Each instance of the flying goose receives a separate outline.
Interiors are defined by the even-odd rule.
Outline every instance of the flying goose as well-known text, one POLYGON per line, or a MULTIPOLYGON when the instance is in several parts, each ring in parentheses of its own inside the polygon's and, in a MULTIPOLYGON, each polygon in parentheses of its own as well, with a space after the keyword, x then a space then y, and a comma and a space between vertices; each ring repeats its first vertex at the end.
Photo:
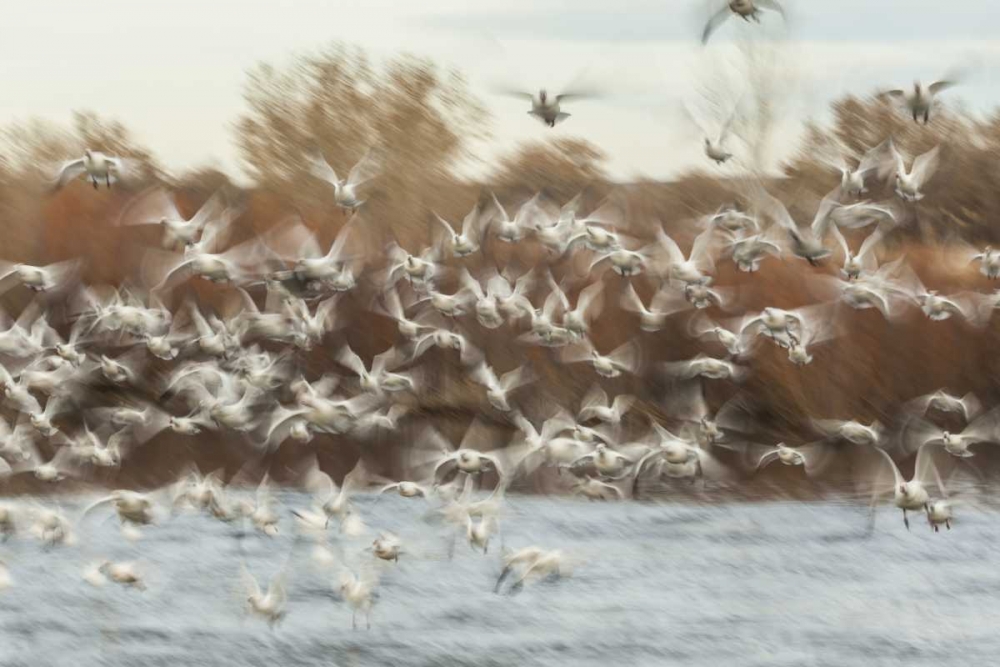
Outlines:
POLYGON ((746 21, 753 21, 759 23, 761 10, 765 9, 779 13, 784 17, 784 10, 776 0, 728 0, 728 2, 709 18, 703 30, 701 38, 702 44, 706 43, 713 32, 732 15, 738 16, 746 21))
POLYGON ((99 188, 99 183, 103 181, 109 189, 112 183, 131 176, 137 167, 137 163, 133 160, 113 156, 86 148, 83 157, 63 162, 60 166, 55 181, 56 187, 62 187, 70 181, 84 175, 90 180, 95 190, 99 188))
POLYGON ((353 213, 367 201, 360 198, 358 191, 359 187, 377 176, 380 165, 370 148, 351 169, 346 179, 341 179, 327 161, 319 149, 310 152, 305 155, 310 170, 313 175, 333 186, 335 203, 346 212, 353 213))

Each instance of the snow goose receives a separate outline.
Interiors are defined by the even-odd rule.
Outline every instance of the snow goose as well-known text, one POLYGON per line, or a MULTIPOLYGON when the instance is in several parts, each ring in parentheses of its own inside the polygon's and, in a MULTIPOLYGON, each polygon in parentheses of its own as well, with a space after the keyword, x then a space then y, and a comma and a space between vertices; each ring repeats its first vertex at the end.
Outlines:
POLYGON ((913 449, 918 449, 926 445, 938 445, 943 447, 946 452, 956 457, 965 458, 973 456, 970 446, 980 443, 1000 444, 1000 408, 994 408, 972 420, 960 433, 954 433, 940 428, 919 418, 909 420, 904 429, 905 442, 913 449))
POLYGON ((509 395, 518 388, 537 380, 537 376, 529 366, 523 365, 498 377, 495 372, 484 360, 471 371, 471 378, 486 388, 486 397, 491 406, 501 412, 511 412, 512 407, 509 401, 509 395))
POLYGON ((324 181, 333 186, 336 205, 347 212, 352 213, 365 203, 365 199, 360 198, 358 188, 377 176, 380 168, 379 161, 370 148, 350 170, 346 179, 341 179, 327 161, 320 150, 309 151, 305 156, 310 171, 315 177, 324 181))
POLYGON ((683 294, 670 288, 666 285, 662 285, 654 294, 648 307, 641 300, 631 283, 626 283, 620 298, 621 307, 625 310, 636 313, 639 317, 639 324, 641 329, 646 332, 654 332, 662 330, 669 316, 675 313, 690 309, 691 306, 683 294))
POLYGON ((790 239, 792 252, 797 256, 804 259, 814 266, 831 254, 831 250, 824 245, 824 239, 831 223, 831 213, 841 205, 838 200, 840 185, 822 199, 811 224, 807 226, 799 225, 791 216, 782 202, 762 189, 759 192, 759 203, 763 210, 779 225, 784 228, 790 239))
POLYGON ((960 398, 943 390, 938 390, 932 393, 914 399, 907 404, 908 408, 920 417, 932 409, 945 413, 953 413, 961 415, 965 422, 971 422, 982 410, 982 403, 971 391, 960 398))
POLYGON ((83 157, 63 162, 60 166, 54 182, 56 187, 62 187, 70 181, 85 175, 87 180, 91 182, 95 190, 99 188, 99 183, 104 182, 109 189, 112 182, 116 182, 124 178, 130 178, 137 169, 138 163, 134 160, 113 156, 87 148, 84 152, 83 157))
POLYGON ((480 250, 481 239, 489 218, 478 204, 464 217, 460 231, 455 231, 449 222, 436 213, 432 212, 434 219, 444 230, 438 243, 451 253, 454 257, 461 258, 467 257, 480 250))
POLYGON ((755 467, 758 472, 774 461, 778 461, 786 466, 801 466, 809 478, 821 474, 833 458, 834 448, 822 443, 814 443, 802 445, 795 447, 791 447, 779 442, 775 447, 764 452, 760 457, 755 467))
POLYGON ((266 591, 262 590, 256 579, 248 570, 245 563, 241 561, 240 566, 240 576, 248 608, 251 613, 266 621, 272 629, 283 620, 286 614, 287 596, 286 582, 287 578, 287 564, 272 577, 266 591))
POLYGON ((507 243, 516 243, 522 239, 530 229, 534 228, 536 220, 544 214, 539 205, 540 193, 538 193, 528 200, 520 205, 514 217, 510 218, 506 210, 500 203, 495 194, 491 192, 491 197, 499 217, 491 222, 489 226, 496 230, 496 237, 500 240, 507 243))
POLYGON ((945 90, 958 84, 959 73, 956 71, 942 79, 925 86, 919 81, 914 81, 912 90, 894 89, 882 92, 880 96, 896 103, 910 114, 916 123, 921 117, 925 125, 929 122, 931 111, 937 104, 937 95, 945 90))
POLYGON ((165 248, 175 248, 178 244, 189 245, 195 243, 207 223, 225 214, 225 201, 221 191, 214 192, 190 219, 185 219, 181 214, 173 197, 160 187, 155 186, 137 195, 123 208, 118 217, 118 226, 131 226, 157 225, 163 228, 163 236, 162 243, 165 248))
POLYGON ((600 354, 596 348, 587 338, 580 342, 564 348, 561 355, 561 362, 566 363, 577 363, 586 362, 591 364, 597 374, 606 378, 615 378, 620 376, 624 373, 637 374, 641 368, 641 350, 637 341, 633 340, 627 341, 611 352, 606 355, 600 354))
POLYGON ((892 491, 895 506, 903 511, 904 525, 909 531, 909 521, 906 511, 928 511, 930 500, 928 487, 939 479, 933 459, 933 450, 925 445, 918 449, 913 477, 909 480, 904 477, 889 453, 882 449, 875 449, 890 467, 893 478, 891 489, 887 488, 880 474, 874 481, 872 498, 869 515, 873 517, 879 497, 892 491))
POLYGON ((578 421, 583 422, 594 419, 603 423, 620 424, 623 415, 629 410, 636 400, 634 396, 623 394, 615 397, 614 401, 610 402, 607 393, 597 384, 593 384, 581 400, 581 408, 578 414, 578 421))
POLYGON ((530 101, 532 107, 527 113, 542 122, 550 128, 554 128, 558 124, 569 118, 570 114, 562 110, 562 104, 571 100, 592 98, 597 96, 595 92, 583 90, 565 90, 559 94, 551 95, 543 88, 536 93, 509 90, 497 91, 506 95, 530 101))
POLYGON ((902 200, 913 203, 921 200, 925 197, 922 190, 937 171, 940 161, 940 146, 935 146, 926 152, 916 157, 913 161, 911 169, 907 171, 903 155, 897 149, 894 143, 890 142, 890 147, 894 160, 885 164, 880 175, 884 177, 891 175, 894 177, 895 192, 902 200))

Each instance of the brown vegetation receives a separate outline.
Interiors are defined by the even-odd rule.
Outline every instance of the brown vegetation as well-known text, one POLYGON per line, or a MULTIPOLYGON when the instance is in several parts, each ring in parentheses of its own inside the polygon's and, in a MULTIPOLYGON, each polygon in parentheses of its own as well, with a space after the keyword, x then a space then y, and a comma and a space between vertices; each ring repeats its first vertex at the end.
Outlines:
MULTIPOLYGON (((644 182, 617 186, 605 177, 602 151, 582 139, 543 140, 520 148, 498 164, 484 184, 469 182, 453 174, 487 130, 485 111, 458 75, 416 58, 402 58, 378 69, 357 52, 337 48, 305 59, 287 72, 264 66, 253 73, 246 95, 250 112, 237 123, 240 154, 256 185, 243 193, 245 208, 235 240, 264 232, 297 210, 323 243, 330 243, 343 222, 327 188, 306 173, 300 154, 317 145, 340 174, 372 146, 385 158, 383 175, 375 182, 363 214, 370 270, 381 266, 384 244, 393 237, 413 252, 430 242, 430 211, 457 221, 492 189, 505 204, 515 205, 541 190, 559 205, 583 190, 588 208, 610 194, 620 200, 636 236, 647 237, 658 220, 685 246, 693 218, 734 200, 748 202, 744 179, 717 179, 706 168, 669 183, 644 182)), ((138 275, 144 246, 156 244, 156 234, 115 226, 121 208, 138 190, 158 180, 177 188, 182 213, 189 215, 229 178, 218 172, 190 174, 173 181, 160 172, 150 151, 135 145, 122 125, 81 113, 71 133, 34 123, 6 129, 0 175, 0 257, 40 264, 78 256, 86 261, 85 282, 115 283, 138 275), (137 158, 149 167, 142 181, 105 192, 77 182, 49 196, 38 168, 79 153, 83 146, 137 158)), ((802 369, 789 364, 785 352, 765 345, 751 363, 753 372, 742 388, 707 380, 709 405, 717 406, 737 390, 747 393, 759 408, 761 442, 808 440, 806 416, 895 422, 901 402, 944 386, 958 392, 975 391, 988 406, 998 403, 997 325, 978 332, 958 321, 930 322, 916 308, 891 325, 876 311, 842 310, 843 336, 817 349, 814 362, 802 369)), ((832 136, 860 152, 890 136, 910 155, 943 144, 942 165, 919 204, 903 207, 903 223, 885 245, 887 257, 904 253, 927 285, 945 291, 960 287, 989 292, 993 286, 973 269, 941 265, 938 243, 956 235, 973 242, 1000 241, 992 221, 1000 211, 995 155, 1000 148, 1000 119, 979 120, 958 111, 943 110, 929 126, 916 125, 878 100, 853 97, 836 102, 832 126, 811 125, 800 151, 787 165, 785 179, 767 183, 796 216, 811 217, 817 200, 837 185, 839 175, 813 158, 832 136)), ((632 315, 617 306, 624 279, 605 273, 606 307, 592 334, 598 349, 607 351, 635 335, 641 338, 647 370, 643 377, 605 383, 609 393, 632 392, 642 400, 629 425, 641 431, 644 413, 670 417, 657 362, 689 358, 706 347, 687 336, 683 313, 662 333, 641 334, 632 315)), ((597 378, 588 367, 559 365, 551 351, 514 344, 510 330, 485 331, 470 318, 462 324, 500 373, 527 359, 543 379, 519 393, 517 400, 531 414, 543 393, 575 412, 580 397, 597 378)), ((754 311, 767 305, 790 308, 817 300, 809 277, 835 270, 790 259, 767 259, 758 274, 741 274, 721 260, 716 284, 736 289, 739 308, 754 311)), ((481 389, 464 378, 453 356, 435 350, 424 360, 436 378, 417 398, 415 424, 424 414, 455 437, 474 413, 510 432, 503 419, 487 405, 481 389)), ((204 469, 238 465, 240 441, 213 435, 187 442, 165 434, 125 463, 123 477, 140 486, 160 481, 190 456, 204 469)), ((343 314, 353 324, 338 335, 367 360, 396 340, 392 322, 367 310, 379 289, 367 284, 349 298, 343 314)), ((371 444, 319 437, 325 467, 341 473, 371 444)), ((546 256, 530 239, 515 254, 504 248, 489 260, 526 270, 546 256)), ((315 375, 330 367, 337 339, 307 359, 315 375)), ((16 313, 30 297, 18 289, 4 297, 5 309, 16 313)), ((414 428, 407 428, 397 441, 373 445, 390 450, 403 446, 414 428)), ((288 463, 302 451, 286 443, 277 460, 288 463)), ((193 285, 202 300, 213 301, 215 289, 193 285)), ((552 266, 557 278, 572 267, 565 261, 552 266)), ((641 279, 637 287, 644 298, 650 291, 641 279)), ((892 197, 889 187, 871 197, 892 197)), ((393 457, 381 456, 385 473, 393 457)), ((712 310, 714 319, 732 316, 712 310)))

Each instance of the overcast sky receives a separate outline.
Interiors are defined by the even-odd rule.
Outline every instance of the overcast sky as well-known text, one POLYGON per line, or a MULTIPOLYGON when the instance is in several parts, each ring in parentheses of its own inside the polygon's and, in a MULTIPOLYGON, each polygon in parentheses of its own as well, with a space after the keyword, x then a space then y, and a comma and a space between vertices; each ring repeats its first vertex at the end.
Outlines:
POLYGON ((703 159, 696 131, 678 110, 681 99, 698 106, 697 81, 733 67, 734 41, 752 30, 774 37, 783 96, 774 151, 788 151, 805 117, 821 116, 830 100, 848 91, 862 92, 939 77, 955 65, 976 62, 973 77, 947 95, 983 112, 992 111, 1000 83, 995 3, 978 0, 808 0, 788 1, 788 26, 771 13, 760 27, 730 19, 704 48, 697 39, 711 4, 698 0, 419 0, 173 0, 169 3, 124 2, 120 0, 34 0, 10 6, 0 26, 0 73, 4 96, 0 124, 36 116, 67 123, 72 109, 91 109, 124 122, 173 170, 214 163, 234 172, 239 168, 230 124, 241 112, 246 71, 258 62, 287 63, 295 54, 341 40, 361 45, 380 58, 404 49, 464 69, 493 114, 493 144, 484 151, 510 149, 520 141, 555 133, 585 136, 610 154, 615 176, 667 178, 703 159), (543 85, 556 92, 583 73, 608 89, 609 98, 571 105, 572 119, 552 131, 526 116, 524 103, 492 95, 485 84, 501 81, 531 90, 543 85))

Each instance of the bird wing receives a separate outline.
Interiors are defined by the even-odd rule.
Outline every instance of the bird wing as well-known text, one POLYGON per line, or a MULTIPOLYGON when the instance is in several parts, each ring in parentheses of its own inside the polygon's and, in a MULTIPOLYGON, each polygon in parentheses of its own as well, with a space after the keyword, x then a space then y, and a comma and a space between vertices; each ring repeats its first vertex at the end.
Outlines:
POLYGON ((690 255, 690 260, 700 268, 704 267, 710 270, 714 267, 714 260, 713 256, 714 246, 714 230, 710 228, 702 232, 695 237, 690 255))
POLYGON ((58 174, 56 179, 58 187, 61 187, 70 181, 78 177, 86 171, 85 163, 83 158, 77 159, 64 162, 59 168, 58 174))
POLYGON ((349 173, 347 181, 347 185, 352 187, 360 185, 374 178, 378 174, 379 166, 379 162, 370 148, 352 168, 349 173))
POLYGON ((656 232, 656 236, 657 240, 667 253, 669 261, 671 265, 678 264, 682 264, 686 261, 684 256, 676 242, 659 227, 656 232))
POLYGON ((706 43, 711 35, 732 13, 727 3, 708 19, 702 33, 701 39, 702 45, 706 43))
POLYGON ((845 260, 850 254, 850 248, 845 238, 837 225, 831 225, 831 233, 841 249, 844 255, 845 260))
POLYGON ((260 597, 261 593, 260 588, 256 580, 246 567, 245 563, 241 561, 240 566, 240 576, 241 584, 248 596, 260 597))
POLYGON ((936 146, 915 159, 911 171, 911 175, 920 186, 924 185, 933 175, 937 169, 939 164, 939 158, 940 146, 936 146))
POLYGON ((606 407, 608 404, 608 398, 607 394, 601 386, 595 383, 586 393, 581 400, 581 405, 580 414, 581 416, 590 409, 597 407, 606 407))
POLYGON ((183 219, 172 196, 159 186, 152 186, 145 191, 132 198, 122 209, 116 222, 120 226, 158 224, 161 219, 176 221, 183 219))
POLYGON ((309 163, 310 171, 314 176, 327 182, 333 185, 339 184, 340 180, 334 169, 330 165, 324 157, 321 151, 316 150, 305 153, 305 157, 309 163))
POLYGON ((641 363, 641 351, 637 340, 630 340, 623 344, 607 355, 611 359, 617 364, 634 374, 639 368, 641 363))
POLYGON ((928 91, 933 95, 943 91, 958 84, 958 81, 953 79, 948 81, 947 79, 933 82, 928 87, 928 91))
POLYGON ((784 17, 785 13, 781 5, 775 0, 754 0, 755 7, 776 11, 784 17))
POLYGON ((337 353, 335 357, 336 361, 350 370, 360 377, 367 375, 368 371, 362 359, 352 350, 348 344, 344 344, 337 353))
POLYGON ((822 240, 828 230, 831 212, 840 206, 838 199, 840 192, 839 184, 834 190, 827 194, 821 201, 811 226, 811 230, 818 240, 822 240))

